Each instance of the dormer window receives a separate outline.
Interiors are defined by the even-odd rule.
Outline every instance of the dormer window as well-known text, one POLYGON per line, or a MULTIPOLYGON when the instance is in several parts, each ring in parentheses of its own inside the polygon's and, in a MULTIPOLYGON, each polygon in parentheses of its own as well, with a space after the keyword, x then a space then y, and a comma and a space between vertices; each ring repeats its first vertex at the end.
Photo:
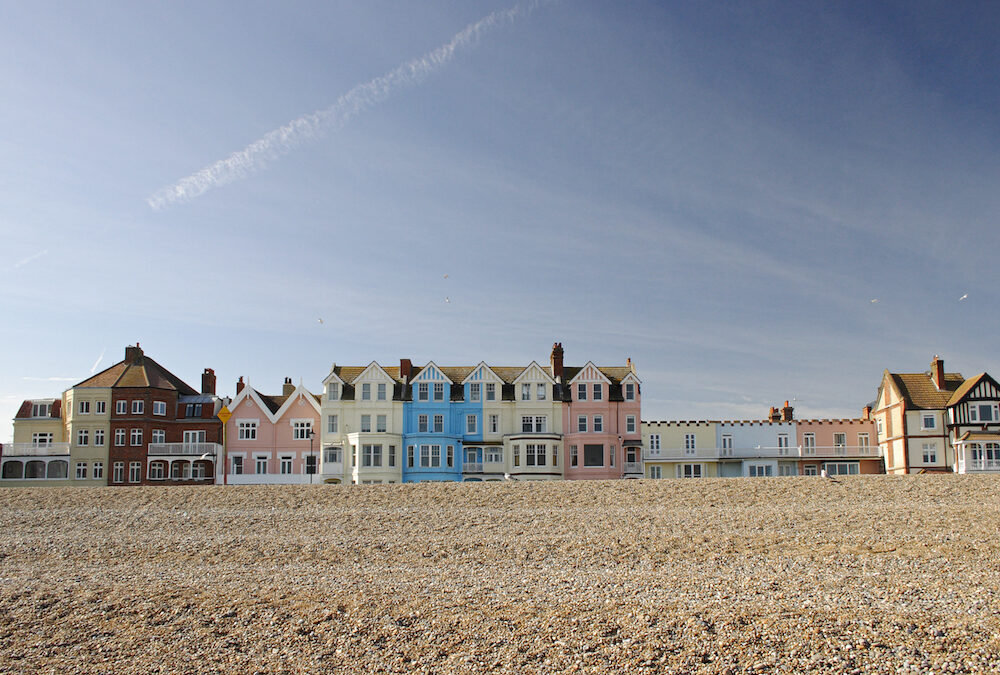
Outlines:
POLYGON ((625 383, 625 401, 635 401, 635 383, 625 383))
POLYGON ((526 401, 531 400, 531 387, 529 383, 523 383, 521 386, 521 400, 526 401))
POLYGON ((32 403, 32 417, 49 417, 51 413, 51 404, 47 403, 32 403))
POLYGON ((328 401, 334 401, 339 400, 340 388, 338 383, 332 382, 328 384, 327 391, 327 397, 328 401))

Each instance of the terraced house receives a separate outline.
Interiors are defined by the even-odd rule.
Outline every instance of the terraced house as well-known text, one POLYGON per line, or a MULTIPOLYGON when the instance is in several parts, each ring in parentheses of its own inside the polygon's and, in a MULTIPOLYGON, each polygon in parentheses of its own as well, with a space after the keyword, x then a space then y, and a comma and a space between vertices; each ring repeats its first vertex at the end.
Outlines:
MULTIPOLYGON (((14 486, 21 485, 50 484, 58 485, 73 484, 74 480, 69 473, 71 464, 88 462, 79 451, 75 458, 71 455, 71 444, 65 440, 66 430, 62 416, 63 399, 46 398, 23 401, 15 417, 13 442, 2 448, 2 467, 0 473, 1 484, 14 486)), ((84 476, 93 474, 86 465, 83 469, 84 476)))
POLYGON ((225 444, 225 461, 219 463, 216 472, 216 482, 223 484, 299 484, 318 482, 318 468, 320 456, 320 440, 314 430, 319 426, 320 414, 319 397, 308 391, 302 384, 295 386, 289 378, 285 378, 280 396, 264 394, 245 384, 242 376, 237 383, 235 397, 229 407, 231 415, 226 423, 225 444))

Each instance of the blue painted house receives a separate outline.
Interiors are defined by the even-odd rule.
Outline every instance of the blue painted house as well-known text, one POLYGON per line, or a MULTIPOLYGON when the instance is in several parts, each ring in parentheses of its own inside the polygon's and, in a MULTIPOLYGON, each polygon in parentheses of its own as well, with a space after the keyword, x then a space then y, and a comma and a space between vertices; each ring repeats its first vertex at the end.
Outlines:
POLYGON ((402 470, 403 482, 436 481, 462 481, 464 441, 482 441, 482 401, 473 401, 471 383, 462 384, 472 368, 441 368, 431 361, 412 378, 410 396, 404 403, 403 444, 406 450, 402 470))

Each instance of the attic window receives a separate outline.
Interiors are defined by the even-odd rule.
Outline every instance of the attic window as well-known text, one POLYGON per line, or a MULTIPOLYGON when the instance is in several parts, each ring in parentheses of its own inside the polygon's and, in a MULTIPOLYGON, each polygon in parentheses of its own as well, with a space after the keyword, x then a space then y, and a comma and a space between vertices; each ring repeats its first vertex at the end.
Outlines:
POLYGON ((45 403, 33 403, 32 406, 32 417, 49 417, 51 409, 51 404, 45 403))
POLYGON ((972 422, 992 422, 998 420, 998 415, 997 404, 969 404, 969 420, 972 422))
POLYGON ((929 413, 925 413, 921 415, 921 429, 928 430, 932 430, 936 428, 936 420, 934 415, 929 413))
POLYGON ((332 382, 328 384, 327 391, 327 400, 332 401, 339 400, 339 386, 336 382, 332 382))

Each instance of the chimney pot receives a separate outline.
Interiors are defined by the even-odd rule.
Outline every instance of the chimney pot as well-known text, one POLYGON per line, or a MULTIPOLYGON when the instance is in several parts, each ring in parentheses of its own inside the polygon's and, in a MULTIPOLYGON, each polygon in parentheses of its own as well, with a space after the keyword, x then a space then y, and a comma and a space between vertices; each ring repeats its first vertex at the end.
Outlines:
POLYGON ((282 396, 289 396, 295 391, 295 387, 290 377, 285 377, 282 392, 282 396))
POLYGON ((400 375, 402 379, 404 384, 408 383, 412 373, 412 364, 410 359, 400 358, 400 375))
POLYGON ((139 364, 143 356, 143 351, 140 347, 138 341, 134 347, 130 345, 126 347, 125 357, 125 361, 130 364, 139 364))
POLYGON ((550 357, 550 362, 552 374, 557 383, 561 383, 563 378, 564 370, 564 353, 563 348, 560 342, 554 343, 550 357))
POLYGON ((244 389, 245 385, 243 376, 240 376, 236 384, 236 393, 237 395, 244 389))

